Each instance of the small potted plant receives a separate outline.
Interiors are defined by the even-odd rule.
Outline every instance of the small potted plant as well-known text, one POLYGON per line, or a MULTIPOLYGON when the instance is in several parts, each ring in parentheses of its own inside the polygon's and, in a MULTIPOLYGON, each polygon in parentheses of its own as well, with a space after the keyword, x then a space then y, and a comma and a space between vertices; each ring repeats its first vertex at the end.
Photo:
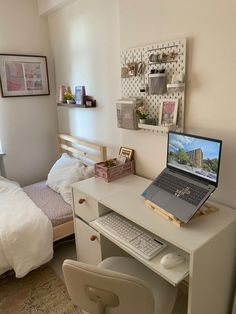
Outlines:
POLYGON ((104 162, 104 167, 110 168, 116 166, 117 164, 115 160, 116 159, 111 159, 104 162))
POLYGON ((67 103, 67 104, 71 104, 75 103, 74 99, 74 95, 71 93, 72 92, 68 90, 64 92, 64 101, 68 102, 67 103))
POLYGON ((139 119, 139 121, 141 124, 145 124, 146 122, 146 120, 149 114, 143 104, 142 106, 138 107, 136 111, 136 113, 139 119))

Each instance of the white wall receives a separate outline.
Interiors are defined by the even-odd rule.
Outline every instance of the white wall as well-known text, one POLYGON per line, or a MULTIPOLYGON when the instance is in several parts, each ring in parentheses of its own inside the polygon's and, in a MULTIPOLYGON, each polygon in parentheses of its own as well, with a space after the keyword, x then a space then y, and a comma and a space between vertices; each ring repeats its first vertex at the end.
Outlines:
POLYGON ((236 57, 235 23, 236 17, 236 6, 235 1, 231 0, 186 1, 156 0, 139 1, 135 0, 119 0, 119 12, 117 12, 117 0, 83 1, 78 0, 72 4, 58 11, 49 17, 49 21, 53 51, 55 58, 57 87, 63 83, 74 85, 85 85, 89 93, 95 96, 99 102, 97 110, 59 109, 60 128, 93 140, 100 140, 115 147, 120 145, 119 138, 120 133, 122 145, 135 148, 136 154, 136 168, 138 173, 149 178, 153 178, 165 167, 166 145, 166 137, 138 131, 118 130, 116 126, 114 104, 120 90, 119 47, 120 42, 121 49, 184 37, 188 38, 187 87, 186 120, 186 131, 202 135, 223 139, 223 145, 220 184, 214 195, 215 200, 236 208, 236 200, 234 196, 236 188, 235 175, 236 147, 235 143, 236 127, 235 121, 236 109, 233 93, 235 83, 236 57))
MULTIPOLYGON (((235 143, 236 129, 235 119, 236 115, 236 102, 233 95, 235 87, 236 59, 236 40, 235 35, 236 5, 235 1, 229 0, 223 1, 219 0, 197 1, 146 0, 145 2, 133 0, 120 0, 120 27, 121 49, 177 38, 187 37, 188 41, 187 82, 186 124, 186 131, 199 134, 223 139, 223 147, 221 168, 220 185, 213 197, 223 203, 236 207, 235 193, 236 189, 236 169, 235 165, 236 155, 236 147, 235 143)), ((153 179, 161 170, 165 164, 166 137, 149 134, 142 134, 138 132, 122 131, 122 144, 132 147, 136 150, 138 172, 153 179)))
POLYGON ((32 183, 44 178, 56 155, 56 144, 57 118, 55 100, 54 76, 48 31, 48 25, 46 20, 38 17, 37 4, 36 0, 1 0, 0 19, 0 53, 28 54, 47 55, 48 59, 51 96, 46 96, 0 98, 0 136, 2 143, 3 149, 7 154, 4 158, 5 169, 7 177, 17 181, 24 185, 32 183))
POLYGON ((119 131, 116 127, 115 105, 115 101, 119 94, 119 49, 118 7, 117 1, 103 0, 79 0, 50 15, 49 22, 51 41, 55 63, 57 93, 61 84, 70 85, 74 91, 75 85, 84 85, 86 89, 86 94, 93 96, 97 102, 97 108, 81 109, 82 108, 71 109, 60 107, 58 109, 60 131, 69 133, 87 140, 99 142, 108 145, 110 149, 109 153, 115 150, 117 154, 120 140, 119 131))

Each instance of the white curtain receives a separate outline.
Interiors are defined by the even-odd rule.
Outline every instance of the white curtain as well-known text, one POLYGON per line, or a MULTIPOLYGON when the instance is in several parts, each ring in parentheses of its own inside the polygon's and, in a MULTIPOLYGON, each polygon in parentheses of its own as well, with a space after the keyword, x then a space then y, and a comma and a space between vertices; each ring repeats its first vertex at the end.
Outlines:
POLYGON ((4 176, 5 174, 3 162, 3 157, 4 151, 3 151, 1 139, 0 140, 0 176, 4 176))
POLYGON ((4 153, 3 152, 1 138, 0 141, 0 154, 4 153))

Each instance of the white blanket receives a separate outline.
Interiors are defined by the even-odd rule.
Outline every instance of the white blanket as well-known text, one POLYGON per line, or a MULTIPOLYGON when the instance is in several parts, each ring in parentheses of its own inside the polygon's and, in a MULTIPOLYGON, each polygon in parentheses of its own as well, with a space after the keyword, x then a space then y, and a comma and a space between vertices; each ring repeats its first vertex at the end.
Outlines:
POLYGON ((9 269, 14 269, 17 278, 23 277, 32 270, 49 261, 53 255, 53 231, 51 223, 45 214, 38 208, 17 183, 7 180, 0 176, 0 274, 9 269))

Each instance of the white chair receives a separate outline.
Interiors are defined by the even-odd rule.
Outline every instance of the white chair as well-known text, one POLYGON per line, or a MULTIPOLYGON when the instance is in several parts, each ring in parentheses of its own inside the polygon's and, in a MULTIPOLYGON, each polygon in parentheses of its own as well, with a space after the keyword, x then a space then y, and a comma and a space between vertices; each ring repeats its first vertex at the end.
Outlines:
POLYGON ((71 260, 65 260, 63 264, 63 270, 65 281, 69 295, 73 303, 90 314, 102 314, 106 313, 113 314, 171 314, 176 299, 177 289, 133 258, 125 257, 109 257, 103 261, 97 266, 90 265, 71 260))

